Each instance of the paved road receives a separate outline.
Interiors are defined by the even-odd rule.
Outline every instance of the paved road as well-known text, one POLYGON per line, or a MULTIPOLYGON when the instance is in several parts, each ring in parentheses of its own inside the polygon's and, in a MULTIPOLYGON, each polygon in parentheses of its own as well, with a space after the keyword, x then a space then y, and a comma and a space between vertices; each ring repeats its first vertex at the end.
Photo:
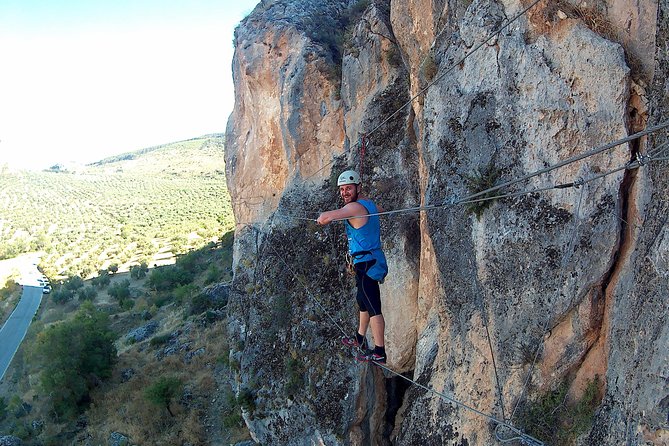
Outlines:
POLYGON ((1 380, 10 364, 14 355, 21 343, 32 321, 32 319, 39 307, 43 295, 41 286, 34 286, 24 285, 21 299, 18 305, 0 330, 0 380, 1 380))

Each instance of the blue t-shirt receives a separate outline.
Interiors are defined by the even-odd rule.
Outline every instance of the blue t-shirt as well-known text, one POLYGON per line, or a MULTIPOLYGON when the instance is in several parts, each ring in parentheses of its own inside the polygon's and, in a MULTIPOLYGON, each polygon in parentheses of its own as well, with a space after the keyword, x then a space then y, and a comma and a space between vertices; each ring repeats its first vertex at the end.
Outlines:
MULTIPOLYGON (((348 220, 345 224, 349 247, 349 254, 352 256, 354 264, 362 262, 374 260, 376 261, 367 272, 367 276, 382 283, 388 271, 386 259, 381 247, 380 232, 380 221, 379 216, 373 216, 369 216, 367 222, 361 227, 357 229, 352 226, 348 220)), ((376 205, 370 200, 364 199, 360 199, 356 201, 364 206, 369 214, 374 214, 378 212, 376 205)))

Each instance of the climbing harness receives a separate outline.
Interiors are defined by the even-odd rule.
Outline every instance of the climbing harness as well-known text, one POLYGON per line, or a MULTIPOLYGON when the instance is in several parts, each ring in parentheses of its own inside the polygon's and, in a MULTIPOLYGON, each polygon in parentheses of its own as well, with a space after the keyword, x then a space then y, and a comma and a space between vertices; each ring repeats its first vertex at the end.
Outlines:
POLYGON ((349 274, 349 275, 354 276, 356 275, 355 270, 355 268, 353 260, 353 256, 349 253, 347 251, 346 256, 346 269, 349 274))

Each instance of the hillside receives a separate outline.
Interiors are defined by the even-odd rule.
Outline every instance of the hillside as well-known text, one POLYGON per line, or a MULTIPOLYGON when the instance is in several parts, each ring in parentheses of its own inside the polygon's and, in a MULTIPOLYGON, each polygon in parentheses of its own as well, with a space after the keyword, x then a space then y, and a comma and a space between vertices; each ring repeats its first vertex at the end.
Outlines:
POLYGON ((111 173, 122 173, 136 175, 157 175, 199 177, 224 176, 224 135, 215 134, 143 149, 106 158, 86 166, 84 173, 88 174, 111 173))
POLYGON ((248 405, 233 377, 239 365, 230 361, 225 307, 226 308, 232 257, 232 238, 229 232, 223 239, 179 257, 174 265, 100 276, 91 281, 68 280, 56 286, 53 293, 45 298, 36 318, 0 386, 0 438, 5 434, 21 440, 23 445, 106 444, 114 439, 145 445, 190 444, 199 445, 228 443, 248 438, 248 431, 243 427, 241 413, 248 405), (170 382, 170 398, 148 395, 148 389, 163 389, 166 382, 170 382))
MULTIPOLYGON (((5 257, 25 250, 41 250, 40 267, 52 278, 53 292, 45 296, 34 322, 0 384, 0 443, 29 445, 104 444, 115 441, 147 445, 182 444, 225 444, 250 438, 242 422, 242 411, 249 409, 249 393, 234 380, 239 364, 229 357, 226 308, 232 271, 233 222, 225 183, 222 138, 215 135, 142 150, 103 160, 75 173, 60 172, 22 173, 2 175, 2 247, 5 257)), ((0 318, 7 316, 17 301, 21 290, 12 282, 0 290, 0 318)), ((4 275, 13 274, 13 259, 2 262, 4 275)))
POLYGON ((144 262, 150 265, 168 263, 174 254, 202 246, 210 240, 231 229, 233 223, 224 173, 223 144, 220 136, 194 139, 131 153, 118 159, 107 159, 76 173, 34 172, 11 173, 0 176, 0 259, 12 258, 24 252, 43 251, 40 267, 51 277, 89 276, 114 264, 126 270, 132 265, 144 262))

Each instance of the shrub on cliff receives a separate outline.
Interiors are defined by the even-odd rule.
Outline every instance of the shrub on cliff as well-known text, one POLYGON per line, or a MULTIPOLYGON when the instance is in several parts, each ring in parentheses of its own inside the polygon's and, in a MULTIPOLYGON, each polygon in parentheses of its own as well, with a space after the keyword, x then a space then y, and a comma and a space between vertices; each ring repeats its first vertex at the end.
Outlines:
POLYGON ((304 21, 309 37, 327 50, 332 59, 332 61, 338 68, 331 73, 333 76, 335 72, 339 75, 331 80, 339 82, 341 75, 341 64, 346 36, 348 33, 350 36, 350 28, 357 23, 364 12, 370 4, 370 0, 358 0, 347 9, 340 14, 333 14, 332 11, 324 10, 315 13, 304 21))
POLYGON ((182 393, 183 386, 181 380, 175 377, 162 377, 157 381, 146 389, 144 395, 147 400, 157 406, 165 407, 170 415, 170 416, 174 417, 174 413, 170 410, 170 403, 182 393))
POLYGON ((192 282, 193 278, 193 274, 182 268, 179 266, 175 265, 154 269, 151 273, 147 281, 148 287, 158 291, 168 291, 173 289, 180 285, 184 285, 192 282))
POLYGON ((287 381, 284 388, 286 395, 292 398, 300 394, 304 391, 304 366, 302 362, 295 357, 289 357, 284 362, 284 366, 285 368, 287 381))
MULTIPOLYGON (((501 170, 495 166, 492 161, 483 168, 465 177, 465 182, 470 194, 475 194, 481 192, 494 186, 501 176, 501 170)), ((498 190, 494 192, 489 192, 478 197, 474 200, 483 200, 466 204, 467 213, 474 213, 479 220, 485 210, 493 203, 494 199, 490 199, 498 194, 498 190)))
POLYGON ((531 435, 547 442, 547 444, 556 446, 568 444, 573 444, 576 438, 589 430, 592 426, 595 411, 601 400, 598 396, 600 380, 596 375, 594 380, 588 382, 582 397, 576 401, 569 401, 567 394, 569 388, 567 381, 562 382, 556 389, 549 391, 533 400, 526 402, 519 414, 519 424, 531 435))

